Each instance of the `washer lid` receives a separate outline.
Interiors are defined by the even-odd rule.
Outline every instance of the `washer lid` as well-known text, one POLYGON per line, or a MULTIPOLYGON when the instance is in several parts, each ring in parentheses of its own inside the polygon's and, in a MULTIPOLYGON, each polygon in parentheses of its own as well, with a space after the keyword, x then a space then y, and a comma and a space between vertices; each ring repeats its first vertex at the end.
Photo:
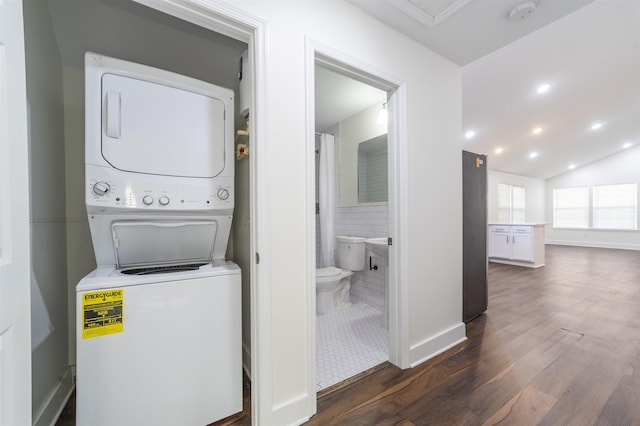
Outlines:
POLYGON ((111 228, 117 268, 121 269, 125 267, 159 265, 173 265, 202 262, 208 263, 212 261, 217 230, 217 223, 212 220, 165 221, 122 220, 113 222, 111 228))
POLYGON ((343 272, 342 269, 334 267, 326 267, 324 268, 320 268, 316 270, 316 277, 331 277, 340 275, 343 272))

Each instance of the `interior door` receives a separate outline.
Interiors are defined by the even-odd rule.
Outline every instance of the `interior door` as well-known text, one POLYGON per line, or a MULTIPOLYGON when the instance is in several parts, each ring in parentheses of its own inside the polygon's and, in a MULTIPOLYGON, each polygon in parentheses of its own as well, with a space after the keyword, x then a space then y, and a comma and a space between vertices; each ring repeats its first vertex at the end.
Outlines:
POLYGON ((0 0, 0 425, 31 425, 31 357, 30 304, 30 272, 28 157, 27 115, 22 5, 22 0, 0 0))

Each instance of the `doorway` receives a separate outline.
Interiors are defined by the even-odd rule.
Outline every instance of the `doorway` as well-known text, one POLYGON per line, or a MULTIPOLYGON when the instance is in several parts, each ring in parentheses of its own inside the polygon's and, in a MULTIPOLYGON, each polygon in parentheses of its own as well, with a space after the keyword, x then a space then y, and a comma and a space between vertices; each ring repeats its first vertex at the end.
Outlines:
MULTIPOLYGON (((256 34, 260 24, 243 22, 239 14, 235 20, 227 19, 228 9, 215 6, 208 7, 206 12, 188 9, 172 10, 167 3, 154 3, 148 7, 140 2, 109 0, 57 0, 46 3, 31 1, 27 5, 29 17, 30 55, 39 57, 38 62, 30 62, 32 75, 43 75, 49 85, 64 95, 64 102, 52 106, 37 95, 47 96, 49 92, 33 84, 30 101, 37 109, 31 118, 31 128, 39 131, 30 141, 36 155, 31 158, 32 187, 45 187, 44 181, 53 175, 60 190, 57 195, 63 206, 59 215, 48 205, 46 211, 52 218, 46 217, 37 224, 39 228, 56 226, 63 229, 60 233, 31 232, 37 243, 58 244, 55 250, 39 250, 31 255, 36 273, 46 265, 55 264, 57 269, 48 269, 47 274, 37 275, 45 288, 67 288, 67 292, 45 293, 42 310, 31 309, 32 316, 49 311, 53 327, 40 327, 46 331, 52 330, 33 352, 33 416, 36 423, 48 423, 59 407, 54 406, 67 398, 67 390, 72 386, 72 366, 75 362, 75 284, 95 267, 84 202, 83 80, 83 53, 88 50, 171 71, 233 89, 237 78, 239 59, 243 50, 248 50, 251 70, 248 74, 252 120, 248 129, 252 141, 242 140, 245 144, 259 139, 260 129, 254 93, 255 81, 262 74, 254 72, 261 62, 256 34), (53 146, 60 161, 47 160, 44 168, 37 161, 53 146), (50 134, 64 126, 64 138, 40 137, 44 132, 50 134), (64 375, 70 379, 56 387, 58 377, 64 375), (55 397, 49 398, 49 393, 56 391, 55 397), (43 49, 48 55, 38 54, 43 49)), ((235 211, 242 217, 234 221, 247 229, 230 247, 229 253, 238 258, 244 255, 240 261, 243 272, 244 318, 251 318, 251 294, 257 275, 257 267, 249 253, 254 253, 257 229, 253 226, 258 210, 258 196, 255 192, 256 166, 260 152, 256 148, 238 169, 243 179, 241 192, 242 206, 235 211)), ((255 359, 250 353, 258 349, 251 343, 257 333, 250 326, 250 320, 245 320, 246 327, 243 338, 244 367, 255 376, 257 369, 251 367, 255 359)), ((247 132, 244 121, 236 118, 236 127, 247 132)), ((33 321, 33 328, 37 331, 40 323, 33 321)), ((32 192, 32 197, 38 197, 38 192, 32 192)), ((253 409, 255 417, 260 411, 253 409)))
MULTIPOLYGON (((308 121, 315 126, 308 139, 308 146, 310 170, 317 171, 309 179, 317 200, 320 191, 320 157, 323 147, 318 145, 318 139, 333 139, 335 188, 333 213, 339 219, 333 221, 335 235, 325 240, 324 244, 336 244, 335 236, 343 235, 360 236, 367 240, 375 236, 384 248, 384 252, 370 250, 369 241, 365 244, 365 264, 361 271, 353 271, 348 294, 349 300, 329 315, 314 315, 311 321, 315 345, 316 392, 325 392, 340 386, 340 382, 387 361, 402 367, 404 358, 401 342, 408 340, 404 306, 404 294, 398 280, 400 269, 397 261, 400 247, 393 244, 394 236, 401 235, 402 222, 397 210, 402 184, 398 165, 404 155, 401 148, 404 123, 403 105, 405 100, 404 86, 385 74, 340 53, 315 45, 311 40, 307 67, 313 70, 312 88, 308 87, 308 106, 313 115, 308 121), (321 87, 329 79, 329 84, 359 86, 363 91, 357 98, 366 100, 368 92, 371 98, 339 118, 325 119, 323 109, 335 110, 346 108, 347 101, 323 98, 323 94, 331 93, 328 87, 321 87), (377 171, 384 170, 385 180, 383 192, 366 199, 366 154, 377 157, 377 171), (352 148, 343 149, 353 137, 351 122, 371 120, 374 115, 376 124, 369 127, 367 136, 356 137, 352 148), (326 350, 335 351, 341 359, 346 359, 350 369, 342 368, 342 362, 331 361, 329 374, 325 370, 326 350), (360 357, 351 344, 355 342, 369 348, 369 357, 360 357), (347 337, 333 335, 332 328, 348 329, 347 337), (380 123, 384 124, 384 132, 373 128, 380 123), (376 331, 366 330, 369 320, 376 331), (382 157, 386 167, 379 167, 382 157), (358 368, 357 358, 363 358, 358 368), (369 218, 376 223, 366 223, 369 218), (346 178, 349 182, 340 182, 346 178)), ((322 207, 315 202, 310 208, 310 223, 316 223, 311 257, 316 268, 310 285, 316 286, 318 268, 329 266, 332 256, 323 250, 320 211, 322 207)), ((309 312, 315 313, 321 296, 315 287, 309 312)))

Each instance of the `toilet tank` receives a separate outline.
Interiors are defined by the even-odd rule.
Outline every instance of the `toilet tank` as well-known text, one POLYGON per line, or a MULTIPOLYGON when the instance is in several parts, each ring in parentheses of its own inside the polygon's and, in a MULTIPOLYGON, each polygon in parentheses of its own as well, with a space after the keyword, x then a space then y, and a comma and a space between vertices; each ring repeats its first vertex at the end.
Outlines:
POLYGON ((347 236, 336 236, 337 246, 337 261, 340 268, 351 271, 360 271, 364 269, 365 263, 365 238, 361 237, 347 236))

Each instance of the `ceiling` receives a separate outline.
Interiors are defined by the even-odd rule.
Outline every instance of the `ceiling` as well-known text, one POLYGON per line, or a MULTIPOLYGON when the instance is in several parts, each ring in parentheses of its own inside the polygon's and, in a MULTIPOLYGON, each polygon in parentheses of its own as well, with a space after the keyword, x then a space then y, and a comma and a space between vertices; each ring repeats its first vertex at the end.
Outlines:
POLYGON ((472 128, 477 133, 473 139, 463 139, 463 149, 489 155, 489 168, 530 177, 545 179, 567 172, 570 165, 579 167, 623 150, 623 144, 640 145, 640 3, 636 0, 539 0, 533 14, 522 21, 514 22, 508 19, 509 11, 519 4, 517 0, 350 0, 358 7, 462 67, 463 134, 472 128), (538 96, 535 89, 544 82, 550 85, 548 92, 538 96), (593 122, 602 122, 602 127, 595 132, 590 129, 593 122), (543 129, 538 135, 531 134, 535 127, 543 129), (528 158, 534 151, 538 157, 528 158))
POLYGON ((365 84, 323 67, 316 65, 315 70, 315 129, 320 132, 326 131, 333 125, 369 107, 386 99, 386 92, 365 84))
MULTIPOLYGON (((580 166, 621 151, 623 143, 640 144, 640 1, 633 0, 538 0, 535 12, 525 20, 513 22, 508 19, 509 12, 520 0, 349 0, 354 4, 461 66, 462 84, 462 134, 468 129, 476 130, 475 139, 463 140, 463 149, 489 155, 488 165, 491 169, 544 179, 566 172, 569 164, 580 166), (535 96, 535 88, 542 81, 552 85, 545 96, 535 96), (589 132, 589 127, 596 119, 604 124, 598 132, 589 132), (539 135, 532 135, 531 130, 538 126, 544 129, 539 135), (528 157, 533 150, 539 154, 534 160, 528 157), (504 150, 500 155, 494 152, 499 146, 504 150)), ((237 71, 237 59, 247 45, 151 10, 128 0, 48 0, 63 64, 81 69, 83 52, 87 50, 137 61, 206 80, 218 75, 216 84, 233 88, 237 71), (216 46, 216 56, 204 54, 216 46)), ((317 66, 316 73, 316 130, 320 131, 384 98, 385 92, 317 66)))
MULTIPOLYGON (((379 20, 407 35, 455 63, 462 66, 478 59, 584 6, 594 0, 529 0, 537 4, 535 12, 526 19, 516 22, 509 20, 509 12, 521 2, 518 0, 348 0, 353 4, 379 20)), ((614 1, 634 1, 632 0, 610 0, 614 1)))

